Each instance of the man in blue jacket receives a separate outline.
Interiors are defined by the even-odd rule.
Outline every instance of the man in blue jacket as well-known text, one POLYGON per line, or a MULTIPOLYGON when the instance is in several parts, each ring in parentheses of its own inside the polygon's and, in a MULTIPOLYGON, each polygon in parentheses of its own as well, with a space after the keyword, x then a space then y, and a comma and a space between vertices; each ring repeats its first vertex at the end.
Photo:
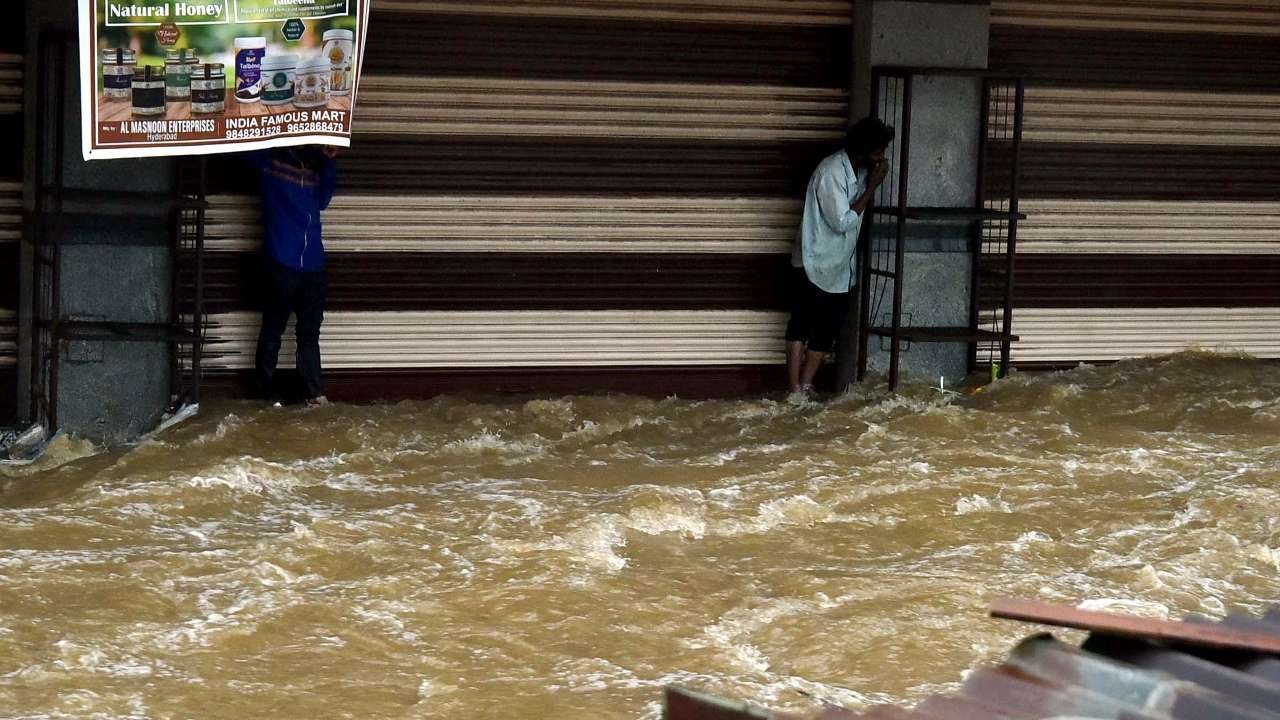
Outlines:
POLYGON ((322 382, 319 339, 328 287, 322 236, 321 211, 328 207, 334 193, 336 177, 335 150, 329 147, 305 146, 259 151, 248 154, 260 171, 264 232, 265 275, 264 310, 255 359, 256 380, 263 397, 278 404, 283 398, 276 376, 281 339, 291 314, 296 315, 296 366, 302 382, 302 399, 311 404, 327 404, 322 382))

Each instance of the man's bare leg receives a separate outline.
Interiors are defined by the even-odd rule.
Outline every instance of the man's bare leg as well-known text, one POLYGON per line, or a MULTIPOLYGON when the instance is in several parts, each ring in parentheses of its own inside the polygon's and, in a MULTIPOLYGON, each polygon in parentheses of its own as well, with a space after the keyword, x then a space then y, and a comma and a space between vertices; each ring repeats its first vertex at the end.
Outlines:
POLYGON ((800 379, 802 389, 811 389, 813 385, 814 379, 819 369, 822 365, 828 353, 822 352, 817 352, 810 350, 806 354, 803 368, 800 379))
POLYGON ((805 350, 805 343, 798 341, 791 341, 787 343, 787 370, 790 390, 794 392, 800 389, 802 366, 805 350))

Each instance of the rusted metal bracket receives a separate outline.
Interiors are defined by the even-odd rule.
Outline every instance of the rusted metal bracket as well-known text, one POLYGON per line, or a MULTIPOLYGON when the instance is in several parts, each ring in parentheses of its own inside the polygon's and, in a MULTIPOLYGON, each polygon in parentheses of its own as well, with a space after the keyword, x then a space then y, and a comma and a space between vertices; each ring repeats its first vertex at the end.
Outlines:
POLYGON ((1174 644, 1214 648, 1245 650, 1267 654, 1280 654, 1280 635, 1245 631, 1217 624, 1202 624, 1135 617, 1081 609, 1037 601, 1001 597, 991 603, 989 614, 993 617, 1084 630, 1114 636, 1146 639, 1174 644))
POLYGON ((663 720, 802 720, 799 716, 781 713, 774 713, 739 702, 731 701, 682 688, 668 687, 665 695, 663 720))

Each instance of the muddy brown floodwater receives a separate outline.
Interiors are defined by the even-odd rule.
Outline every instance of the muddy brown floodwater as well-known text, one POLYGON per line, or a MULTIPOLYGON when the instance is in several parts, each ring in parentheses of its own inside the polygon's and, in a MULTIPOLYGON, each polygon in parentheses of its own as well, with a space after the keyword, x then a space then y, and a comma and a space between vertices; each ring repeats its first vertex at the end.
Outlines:
POLYGON ((1280 367, 1247 358, 1187 354, 1056 373, 1018 375, 971 397, 912 387, 896 397, 866 388, 830 402, 652 400, 626 396, 462 400, 284 410, 234 403, 207 405, 197 419, 134 447, 95 455, 74 441, 59 440, 46 459, 26 468, 0 470, 0 707, 6 716, 188 718, 657 718, 663 685, 679 684, 781 709, 814 710, 822 703, 906 702, 952 687, 968 667, 1002 656, 1029 628, 983 618, 984 602, 996 595, 1016 595, 1159 617, 1261 610, 1280 597, 1280 367))

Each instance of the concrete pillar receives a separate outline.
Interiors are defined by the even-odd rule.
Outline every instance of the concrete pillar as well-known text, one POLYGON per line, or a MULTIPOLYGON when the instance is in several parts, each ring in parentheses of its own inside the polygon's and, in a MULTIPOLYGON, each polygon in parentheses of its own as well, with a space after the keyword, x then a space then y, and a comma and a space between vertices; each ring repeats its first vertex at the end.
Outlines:
MULTIPOLYGON (((125 200, 119 193, 151 193, 156 200, 174 189, 173 163, 168 159, 84 162, 81 154, 79 84, 80 51, 77 40, 77 3, 71 0, 26 0, 27 22, 25 204, 31 210, 36 200, 35 182, 43 158, 46 178, 53 167, 52 138, 38 136, 37 116, 44 102, 38 41, 43 33, 63 33, 68 58, 62 102, 63 182, 67 188, 89 191, 104 198, 122 197, 117 206, 104 209, 85 205, 72 211, 94 216, 90 222, 78 223, 64 235, 60 288, 61 318, 71 320, 96 320, 135 323, 161 323, 169 321, 171 256, 166 215, 138 199, 125 200), (141 226, 127 224, 123 218, 149 217, 141 226)), ((170 350, 167 342, 80 341, 61 343, 57 355, 59 385, 57 414, 61 430, 104 444, 129 441, 153 427, 170 403, 170 350)), ((20 325, 27 330, 20 334, 20 408, 30 396, 32 364, 30 321, 34 311, 32 293, 35 277, 34 254, 28 238, 22 251, 20 325)), ((35 409, 26 407, 29 419, 35 409)))
MULTIPOLYGON (((980 69, 987 68, 990 5, 972 2, 910 2, 899 0, 864 0, 855 4, 854 33, 854 91, 851 101, 852 121, 870 114, 871 67, 878 65, 980 69)), ((916 78, 914 91, 908 202, 913 205, 969 207, 975 201, 981 89, 977 79, 949 77, 916 78)), ((970 291, 969 225, 909 224, 904 279, 904 325, 967 325, 970 291)), ((967 344, 914 344, 900 356, 903 379, 934 382, 943 375, 952 383, 962 379, 967 369, 967 344)), ((853 313, 840 342, 837 378, 842 387, 855 380, 858 313, 853 313)), ((887 372, 889 343, 870 338, 869 372, 887 372)), ((889 324, 886 316, 892 312, 892 283, 887 282, 873 324, 889 324)), ((884 248, 895 229, 891 223, 873 227, 873 248, 884 248)), ((878 292, 872 295, 872 308, 876 309, 878 292)))

